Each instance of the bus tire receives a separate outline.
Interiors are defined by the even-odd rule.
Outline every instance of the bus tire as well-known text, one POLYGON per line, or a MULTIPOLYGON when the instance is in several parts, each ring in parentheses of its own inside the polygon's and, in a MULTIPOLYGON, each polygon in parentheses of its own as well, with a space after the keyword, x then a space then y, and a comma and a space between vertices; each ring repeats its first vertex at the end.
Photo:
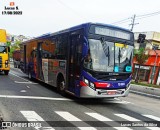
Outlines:
POLYGON ((59 92, 62 96, 65 96, 66 95, 65 90, 65 82, 63 77, 61 76, 59 76, 57 80, 57 88, 59 92))
POLYGON ((6 69, 4 72, 5 75, 8 75, 9 73, 8 69, 7 71, 6 69))

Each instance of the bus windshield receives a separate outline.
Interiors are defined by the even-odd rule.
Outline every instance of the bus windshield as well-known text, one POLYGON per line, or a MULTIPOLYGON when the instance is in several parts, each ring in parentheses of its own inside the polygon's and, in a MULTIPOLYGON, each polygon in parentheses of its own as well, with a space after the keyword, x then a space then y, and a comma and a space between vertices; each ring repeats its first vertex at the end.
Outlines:
POLYGON ((7 53, 7 48, 4 46, 0 46, 0 53, 7 53))
POLYGON ((84 67, 91 70, 95 71, 108 72, 131 72, 131 65, 133 53, 133 46, 127 45, 121 43, 117 43, 105 41, 97 40, 93 39, 89 39, 89 51, 87 56, 84 61, 84 67))

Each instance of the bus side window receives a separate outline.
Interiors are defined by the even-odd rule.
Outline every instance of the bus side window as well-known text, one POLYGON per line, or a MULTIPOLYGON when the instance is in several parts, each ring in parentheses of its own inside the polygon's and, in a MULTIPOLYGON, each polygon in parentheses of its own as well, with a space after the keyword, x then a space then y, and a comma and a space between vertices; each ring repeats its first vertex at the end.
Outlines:
POLYGON ((33 50, 31 53, 31 61, 32 63, 35 57, 36 59, 36 50, 33 50))
POLYGON ((78 34, 77 40, 77 44, 76 49, 77 55, 76 53, 77 64, 80 65, 81 64, 82 52, 82 42, 80 38, 82 37, 79 35, 78 34))
POLYGON ((66 56, 67 54, 67 50, 68 38, 67 34, 63 34, 63 35, 58 36, 56 43, 56 49, 55 54, 58 59, 62 59, 63 60, 67 58, 66 56))

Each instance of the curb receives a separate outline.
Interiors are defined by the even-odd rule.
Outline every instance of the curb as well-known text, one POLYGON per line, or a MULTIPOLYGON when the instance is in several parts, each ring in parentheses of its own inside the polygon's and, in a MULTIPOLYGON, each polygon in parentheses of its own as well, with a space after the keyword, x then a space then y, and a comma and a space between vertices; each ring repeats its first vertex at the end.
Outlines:
POLYGON ((155 88, 143 86, 139 85, 131 84, 130 92, 133 93, 145 96, 154 98, 159 99, 160 99, 160 89, 159 88, 155 88))

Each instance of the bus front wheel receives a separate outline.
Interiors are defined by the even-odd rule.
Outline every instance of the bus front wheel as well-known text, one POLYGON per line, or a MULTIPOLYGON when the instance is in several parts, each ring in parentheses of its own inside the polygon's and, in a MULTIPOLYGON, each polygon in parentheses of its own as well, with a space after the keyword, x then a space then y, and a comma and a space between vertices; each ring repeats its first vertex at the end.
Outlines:
POLYGON ((5 75, 8 75, 9 73, 8 69, 7 71, 6 69, 4 72, 5 75))
POLYGON ((58 78, 57 83, 57 88, 61 95, 65 96, 65 83, 64 78, 58 78))

